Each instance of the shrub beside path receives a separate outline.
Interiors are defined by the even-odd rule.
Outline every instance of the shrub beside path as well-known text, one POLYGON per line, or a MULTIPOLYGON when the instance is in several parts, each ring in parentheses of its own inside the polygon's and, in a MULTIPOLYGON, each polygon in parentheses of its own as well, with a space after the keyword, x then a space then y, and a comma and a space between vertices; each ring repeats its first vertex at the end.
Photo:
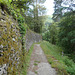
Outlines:
POLYGON ((40 44, 35 44, 34 47, 34 49, 31 56, 30 66, 29 66, 27 75, 57 75, 55 69, 51 67, 51 66, 48 62, 45 55, 44 54, 43 50, 41 49, 40 44))

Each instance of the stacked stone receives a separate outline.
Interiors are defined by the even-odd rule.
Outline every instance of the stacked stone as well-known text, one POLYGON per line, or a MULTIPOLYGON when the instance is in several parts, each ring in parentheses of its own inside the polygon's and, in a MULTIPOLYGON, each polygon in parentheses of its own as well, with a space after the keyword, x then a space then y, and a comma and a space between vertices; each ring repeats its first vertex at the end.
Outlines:
POLYGON ((33 43, 39 42, 42 41, 42 36, 41 35, 30 30, 29 29, 26 33, 26 50, 28 51, 33 43))
MULTIPOLYGON (((22 61, 24 61, 24 57, 23 59, 24 55, 23 57, 24 51, 22 49, 23 47, 21 43, 22 41, 20 39, 20 35, 21 37, 19 30, 18 23, 14 20, 12 16, 9 15, 0 9, 0 75, 16 75, 16 72, 20 71, 22 65, 23 68, 22 61)), ((27 50, 28 51, 33 43, 36 42, 40 42, 42 39, 41 35, 40 35, 29 30, 28 30, 26 34, 27 35, 23 37, 24 46, 24 50, 27 50)))
POLYGON ((10 16, 9 15, 4 13, 5 12, 0 9, 0 75, 16 75, 16 73, 19 67, 20 61, 20 56, 22 55, 21 52, 22 54, 21 49, 22 48, 21 41, 19 39, 20 36, 19 29, 17 22, 10 16))

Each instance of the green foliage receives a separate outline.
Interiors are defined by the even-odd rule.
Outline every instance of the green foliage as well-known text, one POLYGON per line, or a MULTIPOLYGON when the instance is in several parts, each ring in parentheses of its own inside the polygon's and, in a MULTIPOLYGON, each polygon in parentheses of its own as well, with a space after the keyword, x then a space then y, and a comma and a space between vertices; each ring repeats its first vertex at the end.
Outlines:
POLYGON ((25 10, 29 8, 29 4, 32 2, 29 0, 19 0, 15 1, 11 1, 11 4, 15 5, 17 8, 22 9, 23 8, 25 10))
POLYGON ((36 66, 39 64, 35 63, 33 64, 36 66))
POLYGON ((75 75, 75 65, 74 64, 71 68, 70 66, 68 67, 67 68, 68 73, 70 73, 70 75, 75 75))
POLYGON ((44 32, 46 33, 42 33, 43 40, 49 41, 50 43, 50 32, 48 31, 44 32))
POLYGON ((40 1, 42 0, 32 0, 31 7, 33 8, 30 8, 27 12, 25 17, 27 25, 28 25, 30 29, 38 33, 41 33, 42 32, 42 28, 43 24, 44 20, 43 22, 44 16, 41 14, 44 14, 46 9, 46 8, 41 4, 45 2, 45 0, 40 1))
POLYGON ((44 34, 43 32, 43 40, 45 40, 51 42, 52 44, 56 44, 58 39, 57 34, 58 36, 58 31, 59 29, 57 25, 58 25, 58 23, 54 23, 50 25, 49 25, 47 30, 44 34))
POLYGON ((66 55, 62 56, 62 50, 63 52, 62 48, 59 47, 51 44, 51 43, 44 41, 42 43, 41 41, 41 46, 47 58, 49 63, 50 63, 52 67, 56 68, 56 70, 57 70, 59 74, 57 75, 63 75, 61 74, 66 75, 68 75, 68 73, 71 75, 75 75, 75 64, 72 60, 67 57, 69 56, 64 56, 66 55))
POLYGON ((29 66, 30 58, 33 50, 34 44, 33 44, 30 49, 28 53, 27 51, 25 54, 25 62, 24 60, 23 65, 25 67, 23 67, 20 75, 27 75, 27 71, 29 66))
POLYGON ((65 52, 70 53, 74 52, 75 48, 74 46, 75 44, 75 37, 74 39, 75 35, 75 28, 74 30, 75 26, 75 22, 74 24, 75 20, 75 15, 69 15, 71 16, 62 17, 64 18, 60 21, 59 26, 60 26, 59 37, 59 44, 63 45, 61 46, 65 48, 65 52))
MULTIPOLYGON (((7 13, 10 14, 15 19, 15 21, 11 18, 11 20, 13 20, 14 23, 16 21, 16 22, 19 22, 17 23, 16 28, 18 28, 19 31, 18 32, 20 32, 18 39, 21 40, 21 44, 22 44, 22 50, 21 50, 21 55, 20 55, 21 56, 21 59, 20 59, 21 62, 20 62, 20 65, 18 65, 20 70, 21 69, 23 65, 22 63, 24 62, 24 55, 25 55, 25 50, 24 50, 25 48, 24 48, 24 42, 26 41, 23 39, 25 35, 27 27, 25 23, 25 20, 22 14, 20 13, 20 9, 15 6, 15 4, 14 5, 11 4, 11 2, 9 2, 7 0, 2 0, 0 2, 1 9, 4 11, 4 13, 7 15, 7 13), (21 36, 20 35, 21 34, 21 36)), ((18 47, 15 41, 15 43, 10 43, 10 48, 12 46, 15 48, 15 50, 19 50, 17 49, 18 47), (11 45, 11 44, 13 44, 13 45, 11 45), (14 45, 14 46, 13 45, 14 45)), ((14 70, 13 72, 13 75, 15 75, 15 72, 17 72, 18 73, 19 71, 17 71, 15 70, 16 68, 15 67, 13 69, 14 70), (14 72, 14 71, 16 71, 14 72)), ((11 70, 11 66, 9 66, 9 68, 8 68, 8 73, 11 70)), ((10 35, 10 36, 13 36, 14 35, 14 32, 12 32, 12 35, 10 35)), ((11 23, 10 22, 8 24, 11 24, 12 22, 11 23)), ((9 41, 13 39, 9 39, 9 41)), ((8 51, 11 50, 11 49, 8 50, 8 51)), ((10 30, 7 29, 8 31, 10 30)), ((9 16, 8 17, 9 18, 9 16)), ((9 26, 11 26, 9 25, 9 26)), ((15 52, 17 52, 15 51, 15 52)), ((9 0, 10 1, 10 0, 9 0)), ((9 27, 10 28, 10 27, 9 27)), ((16 34, 16 33, 15 33, 16 34)), ((9 35, 8 35, 9 36, 9 35)), ((20 45, 20 44, 19 44, 20 45)))
POLYGON ((26 24, 28 25, 31 30, 37 32, 37 33, 41 33, 42 32, 43 20, 44 17, 42 16, 38 16, 38 19, 34 19, 34 17, 28 16, 26 16, 25 19, 26 24))
POLYGON ((74 4, 74 0, 54 0, 54 9, 53 18, 54 22, 59 22, 63 16, 65 14, 63 13, 70 12, 71 12, 75 10, 74 7, 75 7, 74 4))
POLYGON ((52 44, 56 44, 57 40, 58 31, 57 30, 58 26, 57 28, 57 23, 53 23, 53 24, 49 26, 50 37, 50 41, 52 44))
POLYGON ((66 68, 68 73, 70 73, 70 75, 75 75, 75 63, 72 62, 74 61, 67 59, 62 60, 64 61, 67 66, 66 68))
POLYGON ((24 19, 20 14, 18 18, 17 19, 19 24, 20 30, 20 32, 23 36, 25 34, 26 30, 25 26, 24 25, 24 19))
POLYGON ((53 18, 54 22, 58 22, 62 16, 62 5, 61 5, 63 1, 64 0, 54 0, 54 5, 55 3, 54 8, 53 18))
POLYGON ((37 20, 36 18, 34 21, 34 31, 38 33, 41 33, 42 28, 43 24, 42 20, 39 16, 37 20))
MULTIPOLYGON (((3 5, 3 6, 6 11, 5 6, 7 6, 9 12, 7 13, 11 12, 10 13, 13 17, 14 19, 18 21, 19 26, 20 30, 20 33, 23 35, 25 35, 26 31, 25 25, 26 27, 24 19, 25 18, 21 15, 20 10, 21 9, 19 9, 14 5, 15 6, 11 5, 10 6, 11 0, 8 1, 6 0, 7 1, 3 0, 1 1, 0 1, 3 5), (14 7, 15 7, 15 8, 14 9, 14 7), (15 9, 16 8, 18 9, 15 9)), ((18 3, 15 3, 17 4, 18 4, 18 3)), ((16 1, 17 2, 19 1, 16 1)), ((15 2, 15 1, 14 1, 14 2, 15 2)))

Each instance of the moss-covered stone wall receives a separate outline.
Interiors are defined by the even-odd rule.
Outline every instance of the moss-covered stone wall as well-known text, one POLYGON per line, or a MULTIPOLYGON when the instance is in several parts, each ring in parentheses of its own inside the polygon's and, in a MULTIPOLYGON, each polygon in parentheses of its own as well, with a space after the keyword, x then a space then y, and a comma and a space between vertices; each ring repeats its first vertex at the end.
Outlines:
POLYGON ((13 18, 13 17, 5 13, 3 13, 5 12, 0 9, 0 75, 16 75, 17 70, 19 69, 19 65, 21 64, 20 59, 20 58, 22 54, 20 53, 22 53, 21 50, 22 47, 21 42, 19 38, 20 36, 18 24, 13 18))
POLYGON ((24 56, 26 51, 28 51, 31 46, 34 42, 40 42, 42 39, 41 35, 38 34, 28 29, 26 32, 26 33, 25 37, 24 34, 22 39, 22 34, 21 34, 19 25, 16 19, 15 21, 12 16, 8 15, 8 13, 4 11, 2 11, 1 7, 0 9, 0 75, 17 75, 15 74, 20 75, 21 71, 21 68, 23 68, 23 64, 22 64, 25 60, 25 56, 24 56))

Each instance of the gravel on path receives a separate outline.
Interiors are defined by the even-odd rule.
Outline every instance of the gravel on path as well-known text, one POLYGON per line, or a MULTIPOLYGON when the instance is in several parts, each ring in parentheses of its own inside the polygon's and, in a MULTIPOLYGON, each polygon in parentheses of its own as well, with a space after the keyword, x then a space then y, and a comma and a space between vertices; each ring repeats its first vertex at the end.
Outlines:
POLYGON ((40 46, 40 44, 35 44, 34 47, 34 49, 31 56, 30 66, 29 66, 27 75, 57 75, 55 69, 51 67, 51 66, 48 62, 44 53, 40 46))

